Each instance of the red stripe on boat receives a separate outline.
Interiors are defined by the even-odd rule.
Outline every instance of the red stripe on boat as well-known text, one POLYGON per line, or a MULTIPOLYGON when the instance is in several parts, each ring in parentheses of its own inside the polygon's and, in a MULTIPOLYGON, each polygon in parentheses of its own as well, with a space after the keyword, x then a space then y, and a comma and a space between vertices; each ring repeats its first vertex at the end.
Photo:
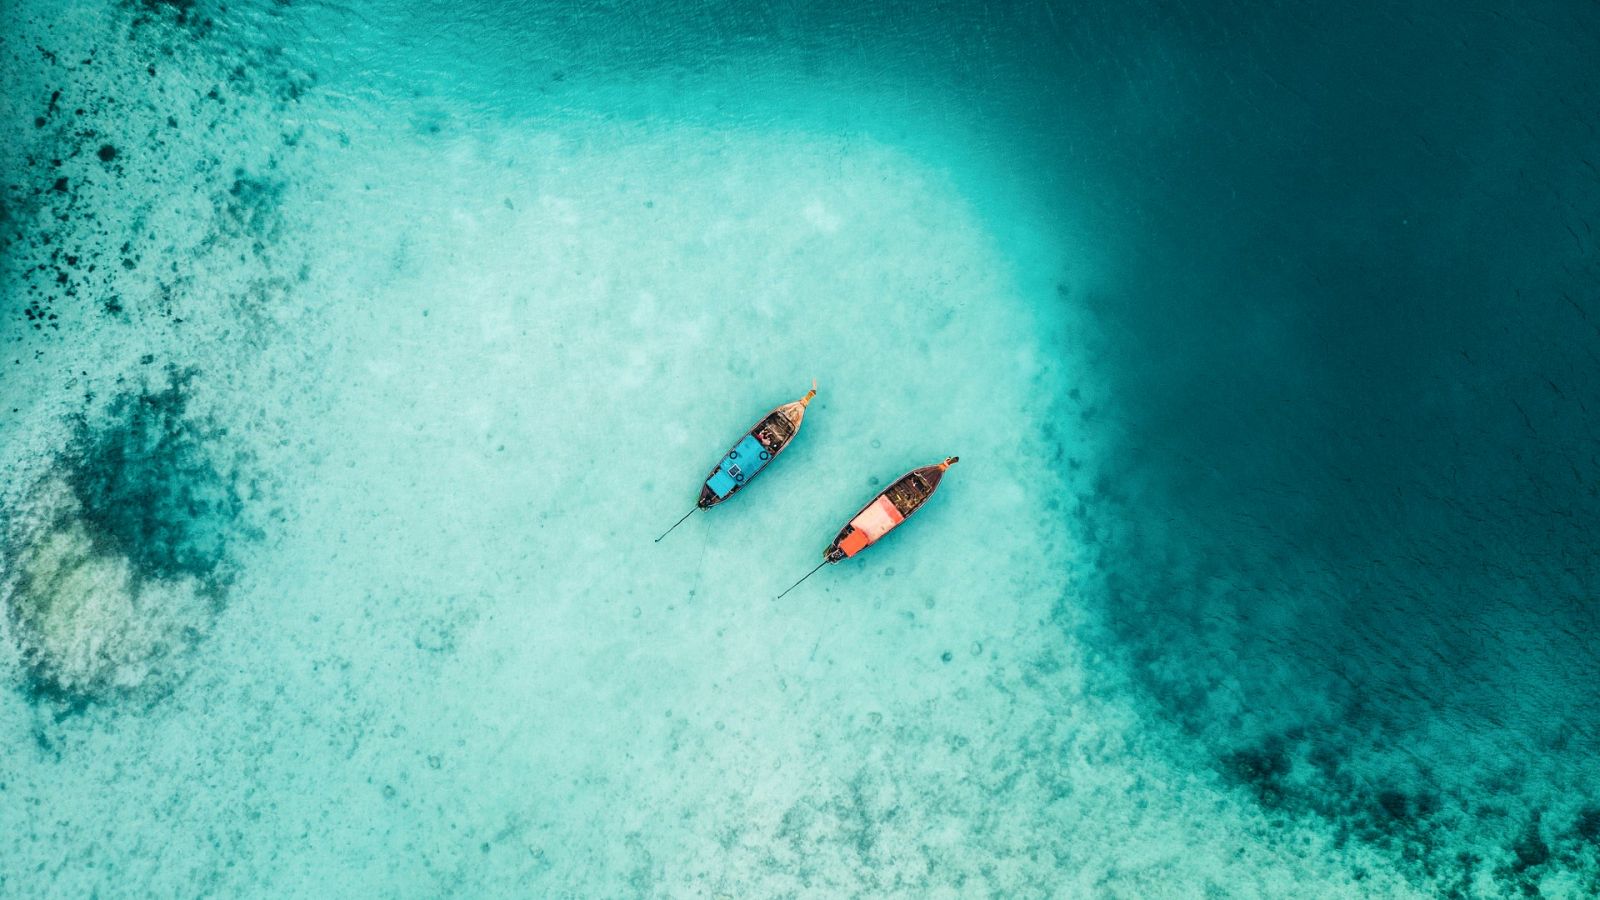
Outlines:
POLYGON ((851 532, 845 539, 839 542, 838 547, 848 557, 852 557, 870 544, 868 537, 864 532, 857 530, 851 532))

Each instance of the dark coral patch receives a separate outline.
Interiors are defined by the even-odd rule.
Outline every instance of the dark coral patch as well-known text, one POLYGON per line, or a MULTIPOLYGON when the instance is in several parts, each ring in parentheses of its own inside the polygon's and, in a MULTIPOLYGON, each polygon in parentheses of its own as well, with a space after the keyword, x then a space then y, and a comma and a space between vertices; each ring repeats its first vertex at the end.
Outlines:
POLYGON ((242 457, 226 453, 226 431, 190 409, 195 372, 171 367, 142 388, 125 392, 111 400, 104 415, 81 415, 73 424, 73 437, 27 502, 6 523, 0 570, 0 596, 26 670, 25 695, 60 712, 131 695, 159 696, 183 675, 188 651, 209 632, 225 600, 231 579, 233 547, 252 532, 243 524, 242 457))
POLYGON ((1222 770, 1238 783, 1251 789, 1258 801, 1267 806, 1277 806, 1282 804, 1285 798, 1284 780, 1291 770, 1291 762, 1285 745, 1280 740, 1269 740, 1258 746, 1246 747, 1225 754, 1221 759, 1222 770))
POLYGON ((244 505, 236 487, 210 457, 211 442, 225 433, 216 426, 195 420, 188 415, 189 391, 195 371, 168 369, 166 386, 121 395, 111 404, 109 425, 94 429, 83 419, 78 423, 68 480, 83 510, 83 519, 93 535, 107 548, 130 558, 138 572, 155 578, 210 577, 224 560, 227 539, 244 505))
POLYGON ((1586 842, 1600 844, 1600 807, 1587 807, 1580 812, 1573 827, 1573 833, 1586 842))
POLYGON ((231 236, 250 238, 257 252, 263 252, 267 246, 276 240, 283 226, 281 207, 285 186, 283 182, 252 176, 241 169, 236 171, 234 180, 223 197, 218 200, 219 221, 224 231, 231 236))

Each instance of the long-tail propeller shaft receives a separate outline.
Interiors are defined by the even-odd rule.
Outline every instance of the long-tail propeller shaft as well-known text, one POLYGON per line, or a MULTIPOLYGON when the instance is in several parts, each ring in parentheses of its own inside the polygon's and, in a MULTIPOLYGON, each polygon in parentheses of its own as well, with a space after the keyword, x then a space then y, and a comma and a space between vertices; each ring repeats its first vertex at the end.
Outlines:
POLYGON ((654 541, 658 543, 673 530, 681 524, 700 507, 696 506, 687 513, 665 532, 654 541))
POLYGON ((777 597, 773 600, 781 600, 785 595, 793 590, 823 567, 829 561, 825 559, 820 563, 816 567, 792 585, 777 597))

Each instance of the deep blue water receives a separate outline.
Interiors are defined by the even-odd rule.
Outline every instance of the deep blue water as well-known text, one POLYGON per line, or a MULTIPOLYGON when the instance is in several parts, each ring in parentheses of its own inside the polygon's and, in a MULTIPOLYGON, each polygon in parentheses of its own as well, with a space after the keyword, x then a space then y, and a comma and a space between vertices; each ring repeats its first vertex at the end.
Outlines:
POLYGON ((1106 3, 855 5, 209 2, 26 3, 0 11, 0 281, 1 817, 0 894, 688 896, 1592 896, 1600 892, 1600 654, 1595 650, 1600 502, 1600 8, 1106 3), (757 417, 815 379, 822 388, 797 445, 736 500, 651 543, 692 502, 700 473, 757 417), (852 510, 900 472, 962 456, 927 510, 889 539, 773 605, 852 510))
POLYGON ((1087 299, 1104 331, 1105 412, 1118 436, 1078 501, 1110 634, 1145 684, 1154 708, 1177 719, 1222 769, 1273 811, 1321 818, 1341 834, 1385 848, 1426 890, 1466 894, 1594 892, 1596 704, 1596 418, 1596 212, 1600 210, 1594 76, 1597 23, 1593 7, 1559 3, 1517 12, 1412 6, 1385 13, 1229 10, 1162 27, 1130 57, 1155 68, 1138 105, 1164 114, 1112 113, 1123 158, 1108 167, 1125 206, 1114 257, 1128 261, 1115 289, 1087 299), (1556 882, 1557 871, 1589 873, 1556 882))

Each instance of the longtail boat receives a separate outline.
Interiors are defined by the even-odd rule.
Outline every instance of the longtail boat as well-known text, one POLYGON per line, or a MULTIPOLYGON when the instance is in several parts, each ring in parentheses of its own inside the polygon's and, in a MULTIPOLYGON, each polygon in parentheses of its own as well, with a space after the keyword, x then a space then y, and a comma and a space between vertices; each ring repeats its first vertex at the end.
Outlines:
POLYGON ((823 561, 775 599, 780 599, 827 564, 835 563, 854 556, 883 537, 924 505, 937 488, 945 471, 958 462, 960 457, 948 457, 941 464, 916 468, 898 479, 866 505, 840 530, 831 544, 825 549, 823 561))
POLYGON ((726 500, 745 486, 788 446, 798 434, 808 405, 817 393, 815 379, 813 386, 801 399, 777 407, 760 420, 726 453, 706 478, 696 505, 655 541, 659 542, 697 510, 710 508, 726 500))

